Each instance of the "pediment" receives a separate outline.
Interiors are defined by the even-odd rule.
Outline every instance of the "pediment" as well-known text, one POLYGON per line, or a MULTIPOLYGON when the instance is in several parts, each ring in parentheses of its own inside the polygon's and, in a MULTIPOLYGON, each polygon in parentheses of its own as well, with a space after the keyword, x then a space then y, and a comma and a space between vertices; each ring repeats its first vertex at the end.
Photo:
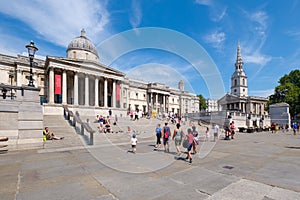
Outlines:
POLYGON ((57 57, 47 56, 46 60, 46 64, 50 62, 59 64, 59 66, 64 68, 65 69, 69 67, 73 67, 79 70, 82 69, 82 70, 95 71, 95 73, 101 73, 125 77, 125 73, 122 72, 107 66, 103 64, 91 61, 81 60, 71 59, 67 58, 63 58, 57 57))

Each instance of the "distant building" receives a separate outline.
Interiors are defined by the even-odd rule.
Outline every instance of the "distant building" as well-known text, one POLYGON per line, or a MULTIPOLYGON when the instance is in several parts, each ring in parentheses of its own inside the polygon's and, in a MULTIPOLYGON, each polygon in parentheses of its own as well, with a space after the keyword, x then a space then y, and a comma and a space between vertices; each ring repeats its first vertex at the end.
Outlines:
MULTIPOLYGON (((44 114, 62 114, 62 105, 67 105, 74 110, 79 110, 84 114, 107 113, 107 109, 113 109, 115 114, 125 114, 129 111, 138 109, 145 113, 154 110, 158 113, 165 113, 172 112, 179 115, 190 113, 199 112, 199 99, 195 94, 184 91, 184 82, 180 80, 178 89, 159 83, 150 83, 127 78, 125 73, 119 71, 103 64, 99 63, 99 55, 95 46, 86 36, 86 32, 83 29, 80 36, 76 37, 70 42, 66 51, 67 58, 47 55, 46 60, 34 59, 33 76, 35 86, 41 89, 39 95, 44 108, 44 114)), ((29 74, 29 62, 28 57, 18 55, 17 57, 5 55, 0 55, 0 83, 4 85, 9 85, 20 86, 28 84, 29 74)))
POLYGON ((241 126, 242 124, 242 118, 245 118, 246 126, 251 127, 257 127, 269 125, 268 116, 266 109, 268 99, 261 97, 248 96, 248 85, 246 73, 244 71, 244 67, 241 54, 240 43, 238 43, 237 54, 235 65, 235 70, 231 78, 231 90, 230 94, 227 94, 218 100, 219 111, 228 111, 230 120, 234 120, 234 116, 240 116, 235 118, 241 118, 241 126))
POLYGON ((269 106, 269 112, 271 119, 271 123, 277 124, 281 126, 282 125, 284 125, 284 127, 287 123, 290 127, 291 121, 289 110, 289 104, 285 103, 277 103, 269 106))
POLYGON ((218 111, 218 100, 216 99, 206 99, 206 106, 207 104, 206 112, 213 112, 218 111))

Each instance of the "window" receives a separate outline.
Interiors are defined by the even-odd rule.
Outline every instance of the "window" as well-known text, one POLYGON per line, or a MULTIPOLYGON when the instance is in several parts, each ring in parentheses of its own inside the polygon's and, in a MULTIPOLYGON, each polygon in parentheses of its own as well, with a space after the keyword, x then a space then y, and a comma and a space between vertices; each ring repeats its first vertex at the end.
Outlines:
POLYGON ((234 89, 235 94, 237 91, 237 89, 234 89))
POLYGON ((76 53, 77 52, 73 51, 73 58, 76 59, 76 53))
POLYGON ((235 78, 234 83, 235 87, 237 84, 237 80, 235 78))
POLYGON ((243 85, 245 85, 245 79, 243 79, 243 85))
POLYGON ((136 93, 136 97, 138 100, 138 93, 136 93))

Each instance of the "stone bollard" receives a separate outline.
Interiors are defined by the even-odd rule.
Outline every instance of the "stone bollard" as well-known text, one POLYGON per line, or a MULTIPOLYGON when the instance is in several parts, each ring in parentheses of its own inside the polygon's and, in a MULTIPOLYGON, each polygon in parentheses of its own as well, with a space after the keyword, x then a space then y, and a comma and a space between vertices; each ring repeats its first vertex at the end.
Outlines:
POLYGON ((90 141, 89 145, 93 145, 93 132, 90 132, 90 141))
POLYGON ((84 135, 84 126, 82 122, 81 127, 81 135, 84 135))

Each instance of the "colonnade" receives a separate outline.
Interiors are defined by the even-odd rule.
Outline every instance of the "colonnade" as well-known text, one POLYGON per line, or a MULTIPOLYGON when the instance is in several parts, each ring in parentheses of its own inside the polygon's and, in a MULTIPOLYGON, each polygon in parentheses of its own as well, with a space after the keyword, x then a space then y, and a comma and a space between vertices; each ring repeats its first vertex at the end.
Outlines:
POLYGON ((86 73, 80 73, 75 71, 55 69, 52 67, 50 67, 48 77, 48 104, 56 104, 54 103, 62 104, 72 104, 76 106, 81 105, 85 106, 106 107, 119 108, 123 105, 121 96, 123 87, 121 81, 113 78, 111 78, 93 75, 86 73))

